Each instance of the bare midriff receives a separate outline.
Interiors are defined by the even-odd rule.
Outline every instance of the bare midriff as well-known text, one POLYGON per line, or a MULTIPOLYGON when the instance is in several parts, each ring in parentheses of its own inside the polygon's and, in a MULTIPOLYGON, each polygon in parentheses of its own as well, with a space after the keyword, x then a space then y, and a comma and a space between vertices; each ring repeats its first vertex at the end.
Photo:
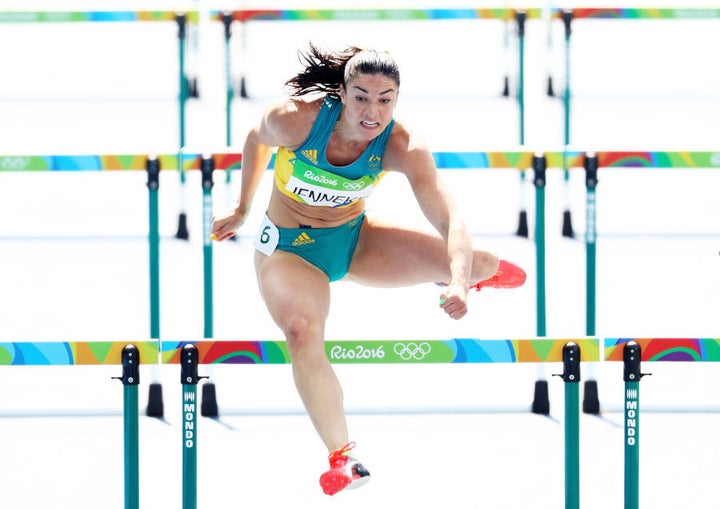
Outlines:
POLYGON ((291 228, 297 228, 301 226, 309 226, 315 228, 335 227, 346 223, 360 215, 365 208, 365 199, 360 199, 347 206, 339 208, 310 206, 299 202, 282 193, 273 185, 271 196, 267 211, 270 220, 278 227, 291 228))

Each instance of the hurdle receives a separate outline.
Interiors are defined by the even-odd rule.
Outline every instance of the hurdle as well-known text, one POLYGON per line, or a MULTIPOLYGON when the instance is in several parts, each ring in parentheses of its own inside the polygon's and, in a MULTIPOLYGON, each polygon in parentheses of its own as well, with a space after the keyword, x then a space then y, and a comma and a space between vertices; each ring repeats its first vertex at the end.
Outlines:
POLYGON ((139 433, 138 386, 140 382, 140 364, 158 364, 159 360, 158 342, 148 342, 14 342, 12 343, 0 343, 0 366, 60 366, 83 365, 122 365, 122 376, 112 378, 122 381, 123 387, 123 429, 124 451, 124 509, 139 509, 139 433))
POLYGON ((649 374, 641 372, 641 362, 720 362, 720 339, 714 338, 604 338, 604 361, 622 361, 624 366, 623 375, 625 396, 624 413, 624 509, 639 509, 639 457, 640 435, 640 379, 649 374))
MULTIPOLYGON (((563 150, 563 152, 546 152, 545 156, 548 167, 567 169, 583 169, 585 173, 586 198, 585 203, 585 230, 584 239, 586 255, 585 260, 586 285, 585 289, 586 323, 585 335, 590 336, 596 335, 597 309, 597 217, 598 213, 597 200, 598 170, 602 168, 706 169, 710 170, 720 168, 720 159, 719 152, 703 151, 610 151, 588 152, 563 150)), ((583 403, 584 411, 588 413, 600 413, 600 408, 597 393, 597 381, 587 380, 585 384, 586 399, 583 403)))
MULTIPOLYGON (((579 509, 579 409, 578 384, 580 380, 580 361, 600 361, 600 341, 596 338, 562 339, 510 339, 502 340, 457 338, 448 340, 429 340, 325 341, 325 350, 330 362, 336 364, 408 364, 509 363, 528 362, 532 363, 561 362, 563 366, 562 378, 565 383, 565 492, 567 509, 579 509)), ((181 368, 183 426, 183 509, 195 509, 197 505, 197 423, 196 386, 201 377, 198 373, 198 364, 290 364, 290 356, 285 341, 216 341, 176 342, 162 341, 161 356, 163 364, 179 364, 181 368)))
POLYGON ((186 73, 186 53, 188 24, 196 24, 200 21, 198 11, 183 12, 155 10, 147 11, 142 11, 0 11, 0 23, 112 23, 145 22, 165 23, 173 22, 177 25, 178 49, 177 57, 178 65, 178 93, 177 97, 178 115, 178 136, 177 165, 180 181, 180 209, 178 215, 178 224, 176 238, 187 240, 189 236, 187 225, 187 215, 185 205, 185 186, 186 178, 183 166, 183 154, 186 144, 186 110, 189 99, 198 97, 197 86, 197 77, 191 80, 186 73))
POLYGON ((564 118, 563 126, 564 154, 562 165, 566 189, 566 207, 563 213, 562 235, 571 238, 575 236, 569 204, 569 181, 572 156, 570 147, 571 107, 571 44, 572 24, 574 20, 704 20, 713 19, 720 20, 720 9, 686 7, 682 6, 678 8, 571 8, 554 10, 553 17, 562 20, 565 32, 564 59, 565 76, 564 81, 564 90, 562 95, 564 118))

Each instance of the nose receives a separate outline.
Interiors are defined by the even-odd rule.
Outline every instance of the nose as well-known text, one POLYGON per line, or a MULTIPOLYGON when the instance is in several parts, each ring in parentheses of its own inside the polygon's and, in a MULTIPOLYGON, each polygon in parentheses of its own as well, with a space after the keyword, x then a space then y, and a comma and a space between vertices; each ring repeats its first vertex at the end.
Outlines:
POLYGON ((365 110, 365 113, 368 118, 368 120, 375 120, 377 116, 379 109, 378 111, 378 107, 375 103, 369 102, 365 110))

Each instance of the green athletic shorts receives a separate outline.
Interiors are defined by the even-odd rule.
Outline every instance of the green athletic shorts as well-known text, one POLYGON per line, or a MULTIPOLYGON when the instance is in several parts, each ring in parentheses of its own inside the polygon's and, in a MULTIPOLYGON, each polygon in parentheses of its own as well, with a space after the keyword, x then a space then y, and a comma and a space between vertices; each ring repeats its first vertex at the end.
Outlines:
POLYGON ((361 215, 340 226, 327 228, 280 228, 275 226, 266 215, 254 243, 256 249, 268 256, 276 249, 296 254, 320 269, 326 274, 331 282, 342 279, 347 273, 356 247, 364 217, 364 211, 361 215))

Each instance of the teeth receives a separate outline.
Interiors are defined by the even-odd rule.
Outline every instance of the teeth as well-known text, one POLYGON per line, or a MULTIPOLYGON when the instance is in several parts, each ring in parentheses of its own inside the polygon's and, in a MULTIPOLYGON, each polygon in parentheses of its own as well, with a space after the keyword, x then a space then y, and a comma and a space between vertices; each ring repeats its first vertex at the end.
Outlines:
POLYGON ((363 124, 369 126, 375 126, 379 125, 379 122, 374 122, 362 121, 363 124))

